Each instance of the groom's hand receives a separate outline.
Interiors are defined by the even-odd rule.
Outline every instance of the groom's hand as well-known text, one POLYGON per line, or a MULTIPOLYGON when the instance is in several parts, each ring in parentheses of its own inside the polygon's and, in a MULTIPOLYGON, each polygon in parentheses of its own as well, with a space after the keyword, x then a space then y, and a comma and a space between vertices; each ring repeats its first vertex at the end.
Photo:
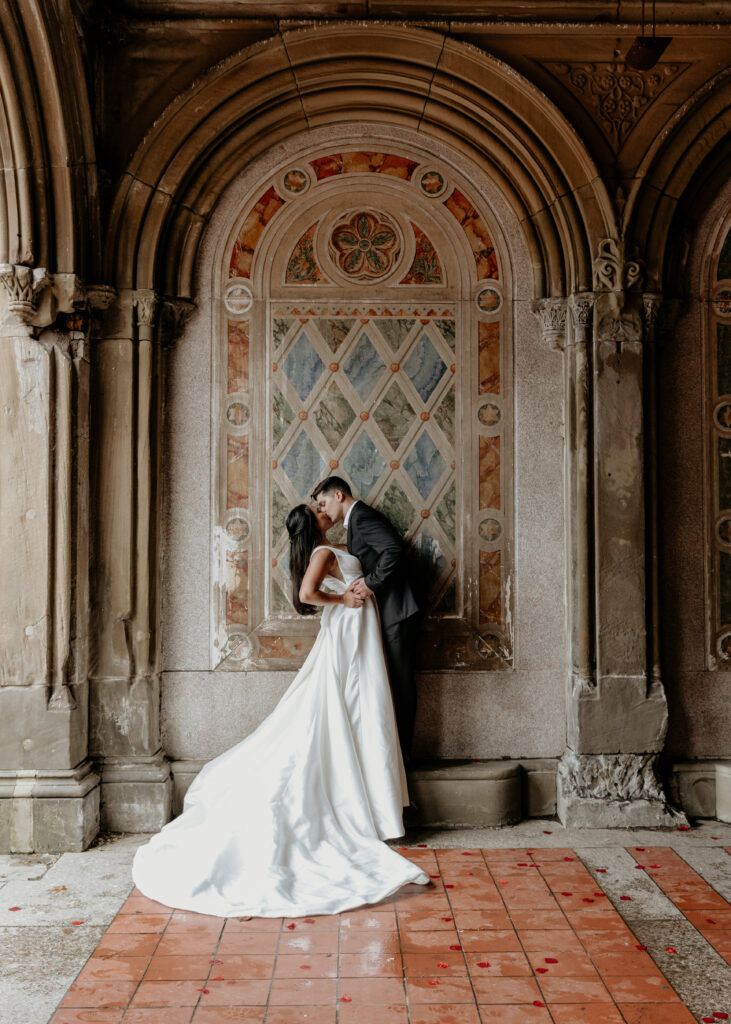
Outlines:
POLYGON ((364 578, 358 578, 351 586, 351 591, 364 601, 369 597, 373 596, 373 592, 366 584, 364 578))
POLYGON ((364 598, 360 597, 354 591, 352 584, 343 594, 343 603, 346 607, 353 608, 359 608, 363 606, 364 602, 364 598))

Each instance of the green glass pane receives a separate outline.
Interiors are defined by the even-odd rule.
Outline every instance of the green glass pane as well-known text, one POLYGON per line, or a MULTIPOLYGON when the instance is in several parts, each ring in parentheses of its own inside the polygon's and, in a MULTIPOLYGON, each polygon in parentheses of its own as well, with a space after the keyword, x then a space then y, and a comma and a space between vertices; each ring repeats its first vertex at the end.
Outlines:
POLYGON ((393 351, 395 352, 400 348, 416 321, 415 319, 387 318, 379 318, 376 323, 381 334, 388 343, 393 351))
POLYGON ((718 395, 731 394, 731 324, 717 324, 717 361, 718 395))
POLYGON ((413 520, 415 512, 408 498, 397 484, 393 483, 387 489, 378 505, 378 509, 387 517, 400 533, 405 533, 413 520))
POLYGON ((293 612, 293 607, 290 600, 284 593, 277 581, 273 579, 272 584, 272 612, 275 614, 285 614, 293 612))
POLYGON ((453 445, 454 443, 455 402, 454 390, 450 389, 434 413, 434 418, 441 429, 453 445))
POLYGON ((717 275, 717 280, 731 279, 731 229, 726 236, 719 260, 717 275))
POLYGON ((455 542, 456 530, 456 503, 455 486, 451 485, 441 501, 437 506, 435 510, 435 515, 442 528, 453 543, 455 542))
POLYGON ((314 323, 322 337, 333 352, 336 352, 349 333, 355 321, 354 319, 346 319, 316 318, 314 323))
POLYGON ((287 516, 289 512, 289 503, 277 483, 274 482, 272 488, 272 540, 275 548, 285 527, 287 516))
POLYGON ((355 413, 335 382, 332 382, 319 404, 314 413, 315 422, 330 446, 334 450, 355 419, 355 413))
POLYGON ((455 321, 451 319, 437 319, 435 323, 452 351, 455 351, 455 321))
POLYGON ((294 321, 294 318, 276 318, 273 322, 273 339, 275 348, 278 348, 281 344, 287 332, 294 321))
POLYGON ((725 438, 719 438, 719 509, 725 509, 731 507, 731 439, 725 438))
POLYGON ((272 424, 273 448, 276 449, 289 426, 290 426, 294 419, 294 414, 289 404, 277 387, 273 387, 272 406, 272 424))
POLYGON ((398 384, 394 383, 374 411, 373 418, 394 450, 398 448, 407 433, 415 415, 414 410, 398 384))

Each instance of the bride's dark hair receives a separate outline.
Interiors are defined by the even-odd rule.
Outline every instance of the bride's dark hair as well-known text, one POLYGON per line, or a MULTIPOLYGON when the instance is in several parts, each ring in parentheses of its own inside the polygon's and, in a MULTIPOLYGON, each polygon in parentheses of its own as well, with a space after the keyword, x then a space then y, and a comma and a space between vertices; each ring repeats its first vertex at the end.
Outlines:
POLYGON ((307 615, 316 614, 318 607, 301 602, 299 595, 301 584, 313 550, 322 539, 315 514, 305 503, 292 508, 287 518, 286 525, 290 540, 290 573, 292 585, 292 602, 298 614, 307 615))

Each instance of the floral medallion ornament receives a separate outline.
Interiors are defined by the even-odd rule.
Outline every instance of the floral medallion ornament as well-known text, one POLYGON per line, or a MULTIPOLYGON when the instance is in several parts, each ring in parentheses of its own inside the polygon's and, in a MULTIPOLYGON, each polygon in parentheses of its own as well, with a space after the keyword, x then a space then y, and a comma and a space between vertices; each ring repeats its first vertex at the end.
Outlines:
POLYGON ((283 190, 292 195, 299 195, 306 191, 310 183, 309 177, 305 171, 299 168, 291 168, 283 174, 282 179, 283 190))
POLYGON ((228 536, 237 543, 242 543, 247 540, 250 532, 248 522, 240 516, 234 516, 227 521, 225 525, 225 530, 228 536))
POLYGON ((727 319, 731 317, 731 289, 725 287, 715 295, 712 301, 713 311, 720 319, 727 319))
POLYGON ((443 175, 438 171, 433 169, 429 169, 422 174, 419 180, 419 185, 423 193, 430 198, 435 198, 443 194, 447 187, 447 182, 443 175))
POLYGON ((479 292, 476 297, 476 303, 481 313, 486 314, 493 314, 500 310, 502 303, 502 297, 499 291, 492 287, 486 287, 479 292))
POLYGON ((484 542, 491 543, 497 540, 500 536, 502 532, 501 524, 495 518, 490 518, 483 521, 479 524, 478 531, 481 538, 484 542))
POLYGON ((718 540, 724 545, 731 546, 731 518, 724 515, 716 525, 718 540))
POLYGON ((725 633, 718 639, 718 651, 721 657, 727 660, 731 658, 731 633, 725 633))
POLYGON ((330 239, 330 254, 337 267, 350 278, 363 281, 381 279, 391 272, 401 251, 399 234, 395 224, 385 214, 363 210, 349 216, 347 220, 339 222, 333 230, 330 239))

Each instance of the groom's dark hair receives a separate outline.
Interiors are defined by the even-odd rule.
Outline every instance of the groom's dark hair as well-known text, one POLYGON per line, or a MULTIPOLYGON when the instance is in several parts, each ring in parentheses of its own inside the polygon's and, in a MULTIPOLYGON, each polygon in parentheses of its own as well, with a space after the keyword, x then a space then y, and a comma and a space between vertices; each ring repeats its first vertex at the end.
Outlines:
POLYGON ((317 501, 320 494, 331 494, 338 490, 347 496, 352 497, 352 493, 350 485, 343 478, 336 476, 330 476, 316 486, 311 495, 312 501, 317 501))

